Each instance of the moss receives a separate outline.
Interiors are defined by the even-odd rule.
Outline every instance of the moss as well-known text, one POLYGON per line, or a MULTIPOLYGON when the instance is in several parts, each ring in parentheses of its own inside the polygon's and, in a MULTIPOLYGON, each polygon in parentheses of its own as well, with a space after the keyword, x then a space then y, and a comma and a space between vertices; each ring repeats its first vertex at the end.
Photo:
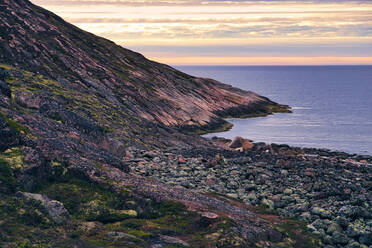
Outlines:
POLYGON ((24 155, 21 147, 14 147, 8 149, 2 153, 0 153, 0 159, 7 162, 10 166, 12 169, 19 170, 23 168, 24 167, 24 163, 23 158, 24 160, 24 155))
POLYGON ((0 158, 0 193, 14 192, 16 187, 16 182, 13 171, 11 168, 11 167, 8 162, 3 159, 0 158))
POLYGON ((313 248, 320 247, 321 242, 317 236, 311 233, 307 230, 307 226, 306 222, 294 219, 288 218, 290 219, 285 219, 282 223, 275 226, 277 230, 287 235, 289 239, 277 245, 281 247, 286 247, 307 248, 313 248), (291 246, 287 246, 290 242, 291 246))
POLYGON ((257 208, 257 212, 261 214, 276 215, 278 215, 278 212, 275 210, 271 209, 268 205, 262 204, 256 207, 257 208))

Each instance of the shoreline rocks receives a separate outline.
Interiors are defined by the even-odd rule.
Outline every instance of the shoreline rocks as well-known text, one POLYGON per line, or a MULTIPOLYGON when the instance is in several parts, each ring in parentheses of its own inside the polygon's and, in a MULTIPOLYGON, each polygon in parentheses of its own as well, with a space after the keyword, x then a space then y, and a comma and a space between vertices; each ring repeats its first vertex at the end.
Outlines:
POLYGON ((174 186, 180 186, 203 192, 213 192, 235 198, 249 205, 258 206, 263 206, 276 212, 282 217, 293 217, 307 222, 309 230, 321 238, 324 247, 361 247, 365 248, 371 246, 372 218, 372 195, 371 191, 372 169, 372 157, 362 157, 367 162, 361 162, 357 156, 324 150, 294 148, 284 145, 268 145, 261 143, 255 143, 251 150, 244 152, 219 149, 205 149, 158 151, 154 152, 157 156, 147 157, 143 151, 132 151, 133 156, 138 159, 144 159, 140 162, 129 163, 129 167, 137 174, 155 179, 174 186), (178 163, 181 155, 183 159, 182 163, 178 163), (215 163, 208 163, 209 159, 215 163))

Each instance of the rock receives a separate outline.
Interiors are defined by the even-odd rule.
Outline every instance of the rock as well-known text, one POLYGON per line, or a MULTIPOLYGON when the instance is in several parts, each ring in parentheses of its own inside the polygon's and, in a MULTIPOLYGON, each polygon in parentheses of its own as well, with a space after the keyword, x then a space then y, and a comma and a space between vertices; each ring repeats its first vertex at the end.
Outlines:
POLYGON ((327 234, 328 234, 332 235, 333 233, 337 231, 337 232, 341 232, 343 231, 341 226, 337 223, 333 223, 330 225, 329 226, 327 230, 327 234))
POLYGON ((42 206, 45 208, 49 216, 52 220, 58 224, 62 224, 66 222, 70 219, 70 216, 67 210, 61 202, 54 200, 49 199, 48 197, 40 194, 36 194, 24 192, 17 192, 16 196, 26 202, 33 200, 40 201, 42 206))
POLYGON ((0 81, 0 93, 10 98, 11 98, 11 90, 9 86, 4 82, 1 79, 0 81))
POLYGON ((40 95, 29 92, 23 91, 16 91, 15 94, 15 99, 16 103, 24 107, 29 108, 35 109, 39 109, 41 105, 41 99, 40 95))
POLYGON ((348 243, 349 242, 349 238, 345 235, 340 232, 337 232, 337 231, 333 233, 332 238, 333 243, 338 244, 344 245, 348 243))
POLYGON ((359 240, 360 243, 366 245, 372 245, 372 232, 367 232, 369 233, 364 233, 360 235, 359 240))
POLYGON ((164 243, 178 245, 176 244, 188 247, 191 246, 188 243, 178 238, 164 235, 160 236, 160 238, 164 243))
POLYGON ((253 148, 253 144, 248 140, 238 136, 239 137, 235 137, 233 141, 229 144, 229 148, 235 149, 239 149, 243 151, 248 151, 252 149, 253 148))
POLYGON ((263 199, 261 202, 261 204, 268 206, 270 209, 274 209, 274 202, 271 200, 267 199, 263 199))
POLYGON ((331 217, 331 213, 327 210, 326 210, 323 208, 317 207, 313 207, 311 211, 313 214, 321 216, 321 217, 326 219, 331 217))
POLYGON ((344 206, 339 209, 339 215, 346 217, 349 217, 354 218, 359 216, 361 212, 359 207, 348 205, 344 206))
POLYGON ((287 195, 291 195, 293 192, 293 190, 289 188, 285 189, 283 193, 287 195))
POLYGON ((218 221, 219 217, 217 214, 210 212, 203 212, 201 215, 201 217, 198 223, 201 227, 207 227, 212 224, 218 221))
POLYGON ((105 235, 112 238, 116 241, 117 241, 124 238, 127 239, 131 239, 138 240, 138 238, 137 237, 126 233, 120 232, 119 232, 113 231, 115 232, 110 232, 105 235))
POLYGON ((178 163, 181 164, 185 164, 186 162, 186 161, 181 154, 180 156, 179 154, 178 159, 178 163))
POLYGON ((281 170, 281 175, 283 176, 287 176, 288 175, 288 171, 286 170, 281 170))
POLYGON ((354 242, 350 242, 346 247, 347 248, 361 248, 361 246, 358 242, 352 241, 354 242))
POLYGON ((349 223, 347 219, 341 216, 337 216, 339 217, 336 217, 335 221, 342 227, 345 228, 347 227, 349 223))

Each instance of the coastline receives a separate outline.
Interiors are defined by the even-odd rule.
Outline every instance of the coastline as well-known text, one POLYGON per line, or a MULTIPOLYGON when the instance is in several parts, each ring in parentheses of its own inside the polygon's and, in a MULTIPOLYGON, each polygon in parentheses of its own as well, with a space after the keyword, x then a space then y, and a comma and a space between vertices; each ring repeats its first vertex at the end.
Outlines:
POLYGON ((156 151, 149 159, 148 152, 136 150, 131 151, 135 159, 127 161, 133 173, 150 178, 155 178, 159 181, 175 187, 182 187, 218 197, 222 195, 239 202, 247 204, 250 208, 258 210, 262 214, 268 214, 283 219, 292 218, 299 222, 314 240, 320 239, 323 244, 308 247, 367 247, 372 244, 372 196, 371 192, 372 186, 370 178, 372 174, 372 156, 356 155, 322 149, 292 147, 285 145, 254 143, 253 149, 246 152, 217 148, 172 149, 164 151, 156 151))
POLYGON ((231 130, 234 125, 226 120, 231 118, 238 119, 243 119, 260 117, 264 117, 278 113, 292 113, 290 106, 276 103, 266 98, 264 98, 268 101, 256 102, 249 105, 242 105, 214 112, 219 118, 214 119, 210 121, 207 125, 202 126, 196 125, 186 125, 178 127, 180 131, 187 134, 191 134, 202 135, 210 133, 219 133, 231 130))

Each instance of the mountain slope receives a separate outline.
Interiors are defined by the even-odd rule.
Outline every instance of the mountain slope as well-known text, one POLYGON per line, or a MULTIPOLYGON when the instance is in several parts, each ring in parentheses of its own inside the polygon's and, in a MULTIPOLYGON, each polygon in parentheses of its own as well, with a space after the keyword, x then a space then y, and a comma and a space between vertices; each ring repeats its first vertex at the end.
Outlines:
MULTIPOLYGON (((241 156, 241 152, 221 150, 213 143, 196 135, 182 133, 180 130, 194 131, 202 129, 219 128, 227 124, 220 117, 270 113, 274 110, 284 110, 288 109, 254 93, 244 91, 207 79, 194 78, 171 68, 148 60, 111 42, 80 30, 64 21, 55 15, 24 0, 0 0, 0 226, 0 247, 230 247, 272 247, 276 244, 285 247, 293 247, 304 238, 311 243, 316 242, 303 229, 298 232, 299 241, 288 239, 288 235, 275 226, 286 221, 254 212, 238 201, 160 182, 155 178, 141 177, 131 170, 129 165, 143 166, 149 162, 153 168, 164 167, 174 171, 174 164, 182 165, 187 161, 199 161, 209 168, 206 174, 213 173, 213 167, 224 163, 223 152, 241 156), (196 148, 205 151, 184 159, 180 149, 196 148), (157 156, 161 152, 168 157, 169 163, 161 162, 157 156)), ((301 227, 297 222, 294 228, 301 227)))
POLYGON ((9 63, 33 72, 38 72, 52 79, 68 84, 69 88, 101 95, 99 100, 105 100, 143 118, 170 126, 185 127, 192 130, 204 130, 222 128, 226 124, 220 117, 233 117, 269 114, 276 111, 288 111, 287 107, 275 103, 254 93, 241 90, 220 83, 210 79, 197 78, 187 75, 168 66, 151 61, 139 54, 116 45, 112 42, 83 31, 72 25, 67 23, 52 13, 33 5, 28 0, 2 0, 4 7, 0 14, 0 63, 9 63))

